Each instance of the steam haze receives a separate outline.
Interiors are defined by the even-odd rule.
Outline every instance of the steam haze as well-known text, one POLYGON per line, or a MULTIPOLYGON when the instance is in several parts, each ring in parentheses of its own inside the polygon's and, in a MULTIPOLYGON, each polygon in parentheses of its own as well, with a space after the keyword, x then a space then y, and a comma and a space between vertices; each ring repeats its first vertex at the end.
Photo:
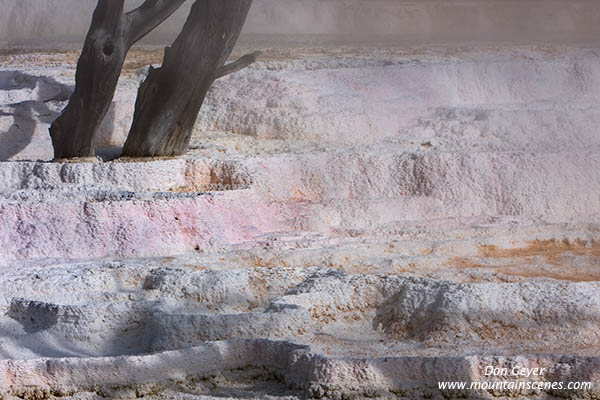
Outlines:
MULTIPOLYGON (((600 1, 592 0, 255 0, 245 30, 245 34, 300 35, 339 35, 351 40, 372 37, 384 37, 389 40, 417 43, 439 43, 457 41, 510 41, 527 42, 531 41, 586 42, 595 41, 600 35, 600 1)), ((4 47, 37 47, 77 46, 81 44, 88 28, 96 0, 0 0, 0 45, 4 47)), ((166 44, 172 41, 184 22, 193 0, 188 0, 186 5, 144 41, 148 44, 166 44)), ((144 0, 127 0, 127 8, 134 8, 144 0)))

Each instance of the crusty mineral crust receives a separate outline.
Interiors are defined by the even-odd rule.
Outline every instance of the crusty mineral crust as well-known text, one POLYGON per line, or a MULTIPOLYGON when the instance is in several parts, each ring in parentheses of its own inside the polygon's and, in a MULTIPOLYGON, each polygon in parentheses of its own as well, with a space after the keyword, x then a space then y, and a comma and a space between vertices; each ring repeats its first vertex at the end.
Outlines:
MULTIPOLYGON (((580 392, 439 391, 437 381, 493 381, 505 378, 484 376, 485 367, 546 367, 542 381, 599 381, 599 350, 600 167, 598 125, 600 61, 594 49, 504 47, 481 49, 343 49, 335 58, 314 49, 267 49, 256 65, 217 84, 209 96, 187 156, 170 159, 124 159, 107 162, 0 162, 0 346, 0 397, 90 399, 112 398, 191 399, 415 398, 599 397, 598 388, 580 392)), ((21 60, 46 60, 50 65, 24 68, 19 83, 1 82, 4 98, 37 100, 28 107, 2 104, 0 122, 36 121, 36 133, 49 115, 24 111, 59 107, 70 71, 56 54, 13 54, 4 65, 15 71, 21 60)), ((118 144, 129 113, 120 102, 134 92, 139 78, 128 73, 120 86, 106 144, 118 144)), ((45 143, 40 136, 14 158, 30 158, 45 143)), ((153 53, 133 53, 137 58, 153 60, 153 53)))

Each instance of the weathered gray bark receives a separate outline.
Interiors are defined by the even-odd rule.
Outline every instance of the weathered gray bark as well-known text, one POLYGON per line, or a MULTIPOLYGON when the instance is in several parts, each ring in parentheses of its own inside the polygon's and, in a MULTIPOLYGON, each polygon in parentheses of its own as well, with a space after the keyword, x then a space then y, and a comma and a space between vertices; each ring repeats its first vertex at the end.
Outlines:
POLYGON ((187 149, 194 124, 209 89, 217 78, 237 71, 255 61, 256 53, 244 57, 228 66, 224 65, 231 53, 246 19, 252 0, 197 0, 193 6, 183 29, 171 48, 166 49, 162 67, 158 69, 151 69, 147 77, 140 87, 136 103, 133 123, 122 156, 135 157, 165 156, 182 155, 187 149))
POLYGON ((94 138, 99 127, 111 104, 127 52, 132 45, 151 31, 182 5, 185 0, 146 0, 139 8, 124 14, 124 0, 99 0, 93 16, 92 22, 77 66, 75 90, 67 106, 61 115, 50 128, 50 134, 54 145, 55 159, 94 156, 94 138))

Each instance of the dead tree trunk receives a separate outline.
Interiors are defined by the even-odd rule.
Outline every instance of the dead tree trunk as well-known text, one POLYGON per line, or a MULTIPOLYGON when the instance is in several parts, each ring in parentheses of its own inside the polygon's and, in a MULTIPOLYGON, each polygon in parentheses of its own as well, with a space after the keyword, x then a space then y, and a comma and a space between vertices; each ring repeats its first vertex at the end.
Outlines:
POLYGON ((187 149, 196 119, 209 89, 217 78, 236 71, 254 62, 257 54, 247 55, 234 63, 224 66, 233 49, 246 19, 252 0, 197 0, 193 6, 183 29, 171 48, 166 49, 162 67, 158 69, 151 69, 147 77, 140 87, 136 103, 133 123, 122 156, 135 157, 170 156, 183 154, 187 149))
POLYGON ((93 16, 91 27, 87 35, 82 53, 77 66, 75 90, 67 106, 60 117, 51 126, 50 133, 54 147, 55 158, 87 157, 94 156, 94 138, 99 127, 111 104, 127 52, 132 45, 151 31, 182 5, 185 0, 146 0, 139 8, 124 14, 124 0, 99 0, 93 16))

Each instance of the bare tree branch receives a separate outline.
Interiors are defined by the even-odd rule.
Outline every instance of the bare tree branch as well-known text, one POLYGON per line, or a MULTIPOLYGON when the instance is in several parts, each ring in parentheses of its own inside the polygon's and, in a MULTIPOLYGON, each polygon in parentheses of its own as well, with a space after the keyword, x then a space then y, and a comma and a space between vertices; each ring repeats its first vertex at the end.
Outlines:
POLYGON ((97 6, 94 12, 94 16, 93 17, 98 25, 102 24, 117 23, 121 18, 123 12, 124 4, 124 0, 111 1, 109 0, 98 0, 97 6))
POLYGON ((245 55, 234 62, 225 65, 218 69, 216 75, 215 80, 225 76, 230 74, 235 73, 243 69, 256 62, 256 60, 262 53, 259 51, 258 51, 245 55))
POLYGON ((93 15, 91 25, 77 66, 75 90, 68 104, 60 115, 50 127, 50 135, 53 143, 55 158, 87 157, 95 155, 94 138, 99 127, 111 104, 126 54, 126 50, 123 38, 123 10, 125 0, 99 0, 93 15))
POLYGON ((255 60, 256 55, 250 55, 231 65, 223 67, 229 57, 238 39, 253 0, 195 0, 183 29, 169 50, 165 52, 165 56, 161 68, 150 73, 142 85, 136 104, 132 126, 123 151, 124 157, 143 157, 180 155, 187 151, 195 123, 203 103, 219 71, 224 75, 244 67, 255 60))
POLYGON ((147 0, 138 8, 125 14, 124 9, 125 0, 98 0, 89 31, 77 66, 75 91, 60 117, 55 120, 50 129, 50 133, 55 151, 55 158, 86 157, 95 155, 94 139, 99 127, 111 104, 127 53, 131 46, 172 14, 186 0, 147 0))
POLYGON ((126 14, 128 23, 127 42, 130 46, 145 36, 159 25, 176 11, 186 0, 146 0, 142 5, 126 14))

